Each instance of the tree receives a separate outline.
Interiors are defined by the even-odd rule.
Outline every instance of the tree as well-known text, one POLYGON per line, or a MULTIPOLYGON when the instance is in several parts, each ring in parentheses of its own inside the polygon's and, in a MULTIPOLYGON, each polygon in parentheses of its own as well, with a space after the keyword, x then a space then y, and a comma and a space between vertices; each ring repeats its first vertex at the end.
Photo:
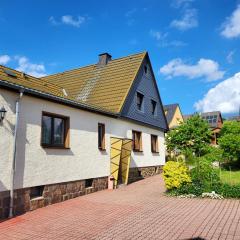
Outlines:
POLYGON ((239 161, 240 163, 240 122, 236 121, 226 121, 224 123, 220 133, 220 137, 218 141, 219 144, 221 149, 223 149, 223 156, 227 158, 230 161, 239 161))
POLYGON ((189 152, 193 153, 197 156, 201 156, 205 154, 208 146, 211 140, 212 133, 210 131, 208 123, 204 120, 197 114, 195 114, 185 122, 181 123, 179 127, 172 130, 168 133, 166 139, 167 149, 170 151, 179 151, 184 154, 189 152))

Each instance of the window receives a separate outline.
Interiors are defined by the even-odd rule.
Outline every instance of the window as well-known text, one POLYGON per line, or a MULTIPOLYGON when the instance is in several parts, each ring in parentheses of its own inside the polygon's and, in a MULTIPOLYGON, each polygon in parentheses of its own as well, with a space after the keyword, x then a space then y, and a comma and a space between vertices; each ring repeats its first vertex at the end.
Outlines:
POLYGON ((137 109, 141 111, 143 110, 143 101, 144 95, 138 92, 137 93, 137 109))
POLYGON ((159 152, 158 143, 158 136, 156 135, 151 135, 151 151, 154 153, 158 153, 159 152))
POLYGON ((38 197, 42 197, 44 188, 44 186, 35 186, 37 187, 32 187, 30 190, 30 199, 37 198, 38 197))
POLYGON ((157 102, 153 100, 151 100, 151 111, 152 115, 154 115, 155 117, 156 113, 156 108, 157 102))
POLYGON ((140 151, 141 153, 142 149, 142 133, 137 131, 132 131, 133 143, 133 150, 136 151, 140 151))
POLYGON ((85 182, 85 188, 87 188, 92 187, 93 183, 93 179, 86 179, 85 182))
POLYGON ((99 123, 98 126, 98 148, 101 150, 105 150, 105 125, 101 123, 99 123))
POLYGON ((45 147, 53 147, 68 148, 69 146, 69 118, 67 117, 62 116, 44 112, 42 116, 42 134, 41 145, 45 147))
POLYGON ((212 115, 208 116, 202 118, 207 121, 209 124, 213 124, 217 122, 217 115, 212 115))
POLYGON ((147 74, 148 68, 145 64, 144 69, 144 73, 147 74))

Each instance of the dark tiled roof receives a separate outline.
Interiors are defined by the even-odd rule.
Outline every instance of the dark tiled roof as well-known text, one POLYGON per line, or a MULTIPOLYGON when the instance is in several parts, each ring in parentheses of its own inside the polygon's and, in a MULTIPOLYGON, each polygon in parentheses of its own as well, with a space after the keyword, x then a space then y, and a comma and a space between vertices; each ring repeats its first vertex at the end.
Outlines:
POLYGON ((184 122, 185 121, 189 119, 189 118, 193 116, 193 114, 189 114, 187 115, 183 115, 184 122))
POLYGON ((170 104, 168 105, 164 105, 164 109, 168 125, 169 125, 173 118, 175 112, 177 108, 178 106, 179 108, 179 104, 170 104))
POLYGON ((233 116, 231 117, 230 117, 226 120, 233 120, 240 121, 240 116, 233 116))
MULTIPOLYGON (((223 121, 222 120, 221 112, 219 111, 214 111, 212 112, 206 112, 200 113, 200 116, 205 120, 206 120, 211 128, 217 128, 218 126, 218 122, 219 120, 223 121)), ((183 116, 184 120, 185 121, 189 119, 189 118, 193 116, 193 114, 188 114, 190 115, 185 115, 183 116)))

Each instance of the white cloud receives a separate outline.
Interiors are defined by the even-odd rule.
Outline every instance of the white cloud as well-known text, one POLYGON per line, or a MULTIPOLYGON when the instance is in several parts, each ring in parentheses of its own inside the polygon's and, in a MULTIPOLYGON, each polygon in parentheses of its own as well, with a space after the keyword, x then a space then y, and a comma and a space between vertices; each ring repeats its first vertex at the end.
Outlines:
POLYGON ((0 55, 0 64, 3 65, 7 64, 11 59, 9 55, 0 55))
POLYGON ((137 10, 138 9, 134 8, 130 10, 125 13, 126 22, 128 26, 131 26, 135 24, 135 21, 134 16, 137 11, 137 10))
POLYGON ((151 30, 150 31, 150 35, 154 38, 159 41, 160 40, 162 40, 166 38, 168 34, 169 33, 163 33, 159 31, 151 30))
POLYGON ((174 41, 170 41, 167 45, 169 46, 182 47, 183 47, 187 45, 188 44, 182 41, 176 40, 172 40, 174 41))
POLYGON ((222 29, 221 35, 227 38, 233 38, 240 37, 240 5, 238 5, 236 9, 229 18, 227 18, 225 22, 224 22, 222 26, 223 30, 222 29))
POLYGON ((175 40, 171 41, 163 40, 164 41, 159 41, 157 44, 158 47, 163 47, 161 48, 170 47, 183 47, 187 45, 186 43, 181 41, 175 40))
POLYGON ((170 26, 178 29, 182 31, 188 30, 189 29, 194 28, 198 26, 197 11, 197 10, 192 8, 190 9, 185 9, 184 14, 182 18, 177 20, 178 19, 173 20, 170 25, 170 26))
POLYGON ((171 4, 171 7, 178 8, 182 7, 186 7, 195 0, 173 0, 171 4))
POLYGON ((181 41, 176 40, 172 40, 172 41, 167 39, 168 37, 168 33, 163 33, 159 31, 154 30, 150 30, 150 32, 149 32, 151 37, 155 39, 157 42, 157 46, 160 47, 182 47, 187 45, 187 44, 181 41))
POLYGON ((29 59, 23 56, 22 57, 16 56, 15 58, 18 62, 18 68, 17 66, 16 70, 21 71, 33 76, 37 77, 41 77, 46 75, 45 66, 42 64, 36 64, 29 62, 29 59))
POLYGON ((57 25, 63 24, 68 25, 79 28, 82 24, 86 22, 86 17, 80 16, 74 18, 72 15, 65 15, 63 16, 62 16, 60 21, 57 21, 52 15, 49 19, 49 21, 51 24, 56 26, 57 25))
POLYGON ((210 59, 206 59, 202 58, 194 65, 190 65, 186 64, 179 58, 169 61, 167 64, 160 68, 160 73, 167 76, 170 78, 174 77, 183 76, 187 77, 190 79, 203 77, 207 79, 207 81, 214 81, 222 78, 223 77, 225 72, 219 70, 219 64, 216 62, 210 59))
POLYGON ((59 24, 52 15, 49 19, 49 22, 53 25, 58 25, 59 24))
POLYGON ((125 13, 125 17, 130 18, 128 17, 132 17, 132 15, 133 15, 138 11, 136 10, 138 9, 134 8, 130 10, 125 13))
POLYGON ((226 59, 228 63, 232 64, 233 62, 233 56, 235 53, 235 51, 230 51, 227 55, 226 59))
POLYGON ((240 104, 240 71, 230 78, 225 80, 218 84, 207 92, 207 94, 202 98, 204 99, 200 100, 194 104, 194 106, 198 112, 199 111, 205 112, 218 110, 224 113, 234 113, 238 112, 240 104))
POLYGON ((61 21, 62 19, 62 23, 76 27, 80 27, 85 21, 86 20, 85 17, 79 16, 78 17, 74 19, 74 17, 70 15, 64 15, 63 17, 62 15, 61 21))

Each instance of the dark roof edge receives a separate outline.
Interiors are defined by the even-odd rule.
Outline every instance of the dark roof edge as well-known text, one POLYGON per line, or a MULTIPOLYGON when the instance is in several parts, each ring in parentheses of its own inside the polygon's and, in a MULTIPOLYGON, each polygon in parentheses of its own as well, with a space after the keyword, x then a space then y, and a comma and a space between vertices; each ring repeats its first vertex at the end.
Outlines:
POLYGON ((89 106, 85 106, 77 102, 66 99, 56 96, 48 94, 35 90, 23 87, 22 86, 10 83, 0 80, 0 86, 16 91, 23 91, 24 89, 24 93, 26 93, 35 97, 46 99, 55 102, 63 104, 68 106, 87 111, 103 115, 114 118, 123 119, 127 120, 128 121, 134 122, 140 125, 146 126, 155 129, 160 130, 167 133, 167 129, 160 128, 156 126, 139 121, 133 119, 120 116, 120 114, 107 112, 89 106))
POLYGON ((76 102, 72 100, 67 99, 49 94, 43 92, 28 88, 26 88, 20 85, 14 84, 4 81, 0 80, 0 86, 5 86, 3 87, 9 88, 16 91, 17 90, 24 90, 24 92, 30 95, 37 96, 37 97, 53 101, 55 102, 64 104, 70 106, 80 109, 92 112, 97 113, 108 116, 117 118, 120 115, 118 114, 105 111, 95 108, 91 106, 87 106, 80 103, 76 102))
POLYGON ((170 106, 177 106, 178 105, 179 107, 179 103, 174 103, 172 104, 167 104, 163 105, 164 109, 166 106, 166 108, 170 106))
MULTIPOLYGON (((169 125, 172 121, 175 113, 176 113, 177 108, 178 106, 180 110, 179 104, 169 104, 167 105, 163 105, 164 113, 165 115, 168 123, 169 125), (169 117, 172 117, 169 119, 169 123, 167 117, 166 115, 169 115, 169 110, 168 112, 167 114, 165 114, 165 110, 168 110, 170 109, 173 110, 173 114, 169 117), (174 106, 174 110, 173 108, 174 106), (172 106, 172 109, 171 108, 172 106)), ((182 116, 183 117, 182 113, 181 113, 181 109, 180 112, 182 116)))

